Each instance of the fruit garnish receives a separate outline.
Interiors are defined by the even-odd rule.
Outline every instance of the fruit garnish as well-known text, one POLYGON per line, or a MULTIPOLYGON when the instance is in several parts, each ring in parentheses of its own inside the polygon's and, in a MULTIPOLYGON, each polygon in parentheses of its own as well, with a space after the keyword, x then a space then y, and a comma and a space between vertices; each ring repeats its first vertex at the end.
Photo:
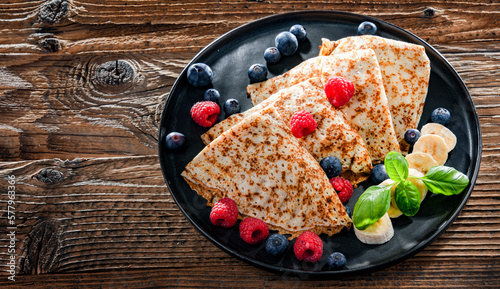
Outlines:
POLYGON ((371 171, 371 178, 375 184, 378 184, 389 178, 389 177, 385 168, 384 164, 378 164, 374 166, 373 167, 371 171))
POLYGON ((299 43, 305 40, 307 34, 305 29, 302 25, 298 24, 294 24, 290 29, 289 32, 296 36, 297 39, 299 43))
POLYGON ((261 64, 254 64, 249 67, 248 72, 248 76, 250 80, 251 83, 255 83, 264 81, 266 79, 268 70, 266 66, 261 64))
POLYGON ((213 88, 209 88, 211 89, 206 90, 204 94, 203 99, 205 101, 212 101, 218 104, 220 104, 220 95, 219 91, 213 88))
POLYGON ((270 47, 266 49, 264 53, 264 59, 265 59, 267 63, 273 64, 277 63, 281 59, 281 55, 279 51, 276 47, 270 47))
POLYGON ((431 121, 434 123, 438 123, 443 125, 447 125, 449 122, 451 118, 451 115, 448 109, 440 107, 433 110, 431 114, 431 121))
POLYGON ((249 244, 255 244, 259 243, 263 241, 268 237, 269 231, 268 225, 262 220, 250 217, 246 217, 239 225, 240 236, 243 240, 249 244))
POLYGON ((182 133, 176 132, 171 132, 166 136, 165 141, 166 148, 171 151, 176 151, 178 150, 184 145, 185 141, 185 137, 182 133))
POLYGON ((282 55, 287 56, 293 55, 297 50, 298 48, 298 42, 297 37, 293 34, 287 31, 283 31, 285 32, 280 32, 275 38, 275 45, 278 49, 282 55))
POLYGON ((212 81, 213 77, 213 73, 210 67, 207 65, 203 63, 194 63, 188 68, 187 73, 187 79, 190 84, 194 86, 199 88, 208 86, 212 81))
POLYGON ((317 124, 313 117, 309 112, 305 110, 300 111, 296 112, 292 115, 290 122, 290 126, 292 133, 296 138, 300 138, 308 135, 313 132, 317 128, 317 124))
POLYGON ((382 244, 388 242, 394 235, 394 229, 391 221, 388 214, 386 213, 378 220, 366 228, 362 230, 358 229, 359 228, 354 227, 354 232, 356 236, 362 243, 376 245, 382 244))
POLYGON ((363 21, 358 27, 357 31, 358 35, 374 35, 377 31, 377 27, 374 23, 367 21, 363 21))
POLYGON ((420 138, 421 134, 419 130, 415 129, 408 129, 405 133, 404 138, 406 142, 410 145, 414 145, 416 141, 420 138))
POLYGON ((453 150, 456 145, 457 141, 457 139, 454 133, 449 129, 441 124, 435 123, 429 123, 425 125, 424 125, 421 130, 422 135, 433 134, 442 137, 446 144, 449 153, 452 149, 453 150))
POLYGON ((363 230, 380 219, 389 209, 391 205, 391 188, 396 186, 394 197, 398 207, 404 215, 412 216, 418 212, 423 195, 421 191, 420 184, 413 181, 413 179, 422 181, 428 190, 435 194, 452 195, 460 194, 469 184, 469 180, 467 176, 453 168, 445 166, 434 166, 424 175, 419 177, 414 173, 410 174, 409 165, 405 158, 399 152, 391 152, 385 157, 384 165, 388 174, 392 182, 383 183, 379 185, 369 187, 359 198, 354 208, 353 217, 354 226, 359 230, 363 230))
POLYGON ((409 166, 410 169, 414 169, 421 172, 421 173, 426 174, 430 168, 434 166, 438 166, 438 164, 432 157, 432 156, 426 153, 420 152, 412 152, 405 157, 408 162, 409 166))
POLYGON ((330 178, 330 182, 334 188, 337 193, 340 200, 343 204, 347 203, 352 196, 353 194, 353 187, 351 183, 346 179, 339 177, 335 177, 331 179, 330 178))
POLYGON ((345 255, 339 252, 334 252, 328 257, 327 262, 331 269, 340 269, 345 267, 346 263, 346 259, 345 255))
POLYGON ((345 206, 344 204, 344 208, 349 217, 353 218, 352 217, 352 211, 350 207, 349 206, 345 206))
POLYGON ((239 101, 236 99, 228 99, 224 104, 224 106, 223 106, 226 117, 230 116, 233 114, 239 113, 241 111, 241 107, 239 101))
POLYGON ((448 157, 448 148, 443 138, 437 135, 428 134, 420 137, 418 141, 414 145, 413 152, 422 152, 431 155, 434 160, 440 165, 444 165, 448 157))
POLYGON ((288 249, 289 243, 288 239, 283 235, 281 234, 272 234, 266 241, 265 245, 265 249, 267 253, 273 256, 278 256, 283 255, 286 250, 288 249))
POLYGON ((213 125, 217 120, 220 113, 220 107, 215 102, 211 101, 202 101, 194 104, 190 111, 191 116, 196 123, 204 127, 209 127, 213 125))
POLYGON ((339 176, 342 170, 342 164, 340 160, 336 157, 331 156, 327 156, 320 161, 320 165, 325 172, 328 178, 330 179, 339 176))
POLYGON ((294 253, 298 260, 302 260, 313 263, 319 261, 323 253, 323 243, 319 236, 313 232, 309 231, 305 231, 297 238, 295 242, 293 247, 294 253))
POLYGON ((211 210, 210 217, 209 215, 210 220, 213 225, 218 226, 225 228, 229 228, 235 225, 238 215, 238 211, 236 202, 230 198, 225 197, 221 199, 215 203, 211 210))
POLYGON ((326 83, 324 88, 326 96, 332 105, 338 108, 344 105, 351 99, 354 94, 355 90, 353 83, 345 78, 340 76, 336 76, 329 79, 326 83))

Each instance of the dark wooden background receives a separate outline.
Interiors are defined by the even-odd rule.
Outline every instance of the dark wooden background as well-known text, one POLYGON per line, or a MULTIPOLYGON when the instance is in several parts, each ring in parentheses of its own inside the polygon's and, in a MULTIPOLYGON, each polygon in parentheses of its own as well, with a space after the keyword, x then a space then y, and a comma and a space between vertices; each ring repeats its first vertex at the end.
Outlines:
POLYGON ((0 287, 13 288, 108 287, 123 288, 190 287, 251 287, 294 288, 303 286, 385 288, 414 287, 499 288, 500 281, 500 1, 390 1, 289 1, 110 0, 54 0, 50 1, 2 0, 0 8, 0 287), (450 228, 422 252, 398 265, 370 274, 341 280, 304 280, 299 277, 272 273, 256 268, 230 256, 213 245, 194 229, 178 209, 165 186, 157 155, 157 134, 162 105, 179 73, 199 50, 224 33, 247 22, 273 14, 308 9, 331 9, 370 15, 392 23, 418 35, 439 50, 457 70, 469 89, 480 117, 483 146, 480 174, 473 192, 465 208, 450 228), (15 282, 8 281, 7 191, 7 175, 16 176, 17 273, 15 282))

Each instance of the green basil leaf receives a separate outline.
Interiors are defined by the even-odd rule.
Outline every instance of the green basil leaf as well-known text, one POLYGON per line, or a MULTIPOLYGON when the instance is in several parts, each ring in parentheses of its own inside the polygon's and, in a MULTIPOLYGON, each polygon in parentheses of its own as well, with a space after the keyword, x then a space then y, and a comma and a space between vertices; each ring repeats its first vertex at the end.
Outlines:
POLYGON ((418 211, 420 207, 420 202, 421 196, 419 190, 411 181, 407 180, 402 182, 396 187, 395 194, 395 201, 397 206, 402 213, 407 216, 414 216, 418 211))
POLYGON ((365 190, 356 203, 353 213, 353 222, 355 227, 361 230, 366 229, 370 225, 378 221, 388 210, 390 206, 390 190, 391 186, 372 186, 365 190))
POLYGON ((406 159, 402 154, 397 152, 391 151, 386 156, 384 162, 385 167, 388 174, 391 179, 396 182, 400 182, 405 181, 408 177, 409 167, 408 163, 406 159))
POLYGON ((424 177, 418 179, 422 180, 427 187, 430 191, 436 194, 451 195, 455 195, 460 194, 463 190, 469 183, 469 178, 462 173, 451 167, 443 166, 433 166, 427 173, 424 177))

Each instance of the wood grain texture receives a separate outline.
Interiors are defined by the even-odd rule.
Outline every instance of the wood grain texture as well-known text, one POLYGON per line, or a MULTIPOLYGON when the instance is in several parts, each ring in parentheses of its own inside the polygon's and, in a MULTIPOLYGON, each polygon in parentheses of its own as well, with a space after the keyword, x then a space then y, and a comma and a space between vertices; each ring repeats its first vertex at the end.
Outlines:
POLYGON ((124 288, 197 287, 298 288, 302 287, 425 288, 496 288, 500 287, 500 84, 500 3, 496 1, 354 1, 201 1, 51 0, 41 1, 11 0, 0 3, 0 209, 0 287, 13 288, 110 287, 124 288), (480 118, 483 149, 479 177, 467 205, 447 231, 416 256, 392 267, 370 274, 339 280, 306 280, 306 276, 292 276, 263 271, 228 255, 203 238, 184 217, 170 195, 161 174, 156 148, 159 118, 166 98, 177 76, 198 51, 221 35, 247 22, 278 13, 314 9, 340 10, 378 17, 418 35, 439 50, 458 72, 468 87, 480 118), (8 175, 16 175, 17 273, 15 284, 7 279, 8 245, 5 190, 8 175))

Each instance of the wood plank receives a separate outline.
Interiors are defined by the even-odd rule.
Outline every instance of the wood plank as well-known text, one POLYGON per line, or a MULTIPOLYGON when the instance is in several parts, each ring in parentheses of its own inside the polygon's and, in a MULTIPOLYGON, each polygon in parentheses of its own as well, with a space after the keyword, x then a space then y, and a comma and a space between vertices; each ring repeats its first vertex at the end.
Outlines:
POLYGON ((423 5, 414 1, 401 1, 398 5, 381 3, 375 6, 369 1, 357 1, 356 5, 349 5, 350 1, 342 3, 332 4, 321 1, 295 1, 291 3, 284 1, 274 1, 267 3, 256 1, 229 1, 211 2, 191 0, 184 3, 169 4, 156 1, 140 1, 140 4, 129 1, 115 1, 111 2, 93 1, 78 2, 74 1, 56 0, 51 2, 69 3, 65 13, 53 22, 44 22, 39 19, 45 5, 25 7, 26 2, 15 4, 5 5, 0 18, 7 29, 4 39, 0 41, 0 53, 43 53, 52 52, 54 46, 46 43, 47 38, 60 42, 56 52, 61 53, 127 52, 143 52, 147 51, 170 52, 175 48, 179 52, 196 52, 218 36, 238 26, 253 20, 278 13, 307 9, 322 9, 339 10, 357 13, 363 12, 407 29, 443 51, 469 52, 473 48, 478 51, 499 50, 494 40, 499 38, 498 18, 500 13, 499 3, 489 3, 485 1, 472 3, 462 2, 459 9, 452 3, 443 3, 439 1, 428 1, 423 5), (14 8, 19 5, 19 10, 14 8))
POLYGON ((17 282, 13 284, 0 279, 0 285, 15 286, 10 288, 22 288, 22 286, 36 286, 36 288, 71 287, 85 286, 96 287, 155 288, 171 287, 186 288, 261 288, 265 287, 276 288, 300 288, 304 287, 315 288, 398 288, 404 287, 413 288, 428 288, 432 287, 445 288, 451 287, 462 288, 498 288, 500 271, 491 264, 498 260, 488 258, 455 258, 435 261, 418 258, 412 261, 405 261, 391 268, 357 277, 344 278, 336 280, 309 279, 307 275, 300 275, 278 274, 260 270, 244 263, 237 262, 233 265, 204 266, 200 263, 193 267, 175 269, 137 270, 115 270, 111 273, 105 272, 87 273, 84 278, 79 273, 51 274, 45 275, 43 280, 31 275, 19 277, 17 282), (457 263, 467 266, 467 270, 456 270, 457 263), (231 281, 226 277, 231 275, 231 281))
POLYGON ((0 76, 0 90, 3 96, 0 100, 0 112, 3 116, 0 131, 7 137, 0 140, 0 160, 7 161, 26 159, 40 159, 58 157, 62 159, 72 159, 78 157, 91 157, 113 155, 142 155, 155 154, 157 149, 158 124, 161 112, 159 106, 185 63, 130 54, 126 57, 116 56, 49 56, 31 63, 23 63, 0 70, 5 82, 0 76), (115 80, 114 72, 119 74, 115 80), (120 64, 116 70, 115 63, 120 64))

